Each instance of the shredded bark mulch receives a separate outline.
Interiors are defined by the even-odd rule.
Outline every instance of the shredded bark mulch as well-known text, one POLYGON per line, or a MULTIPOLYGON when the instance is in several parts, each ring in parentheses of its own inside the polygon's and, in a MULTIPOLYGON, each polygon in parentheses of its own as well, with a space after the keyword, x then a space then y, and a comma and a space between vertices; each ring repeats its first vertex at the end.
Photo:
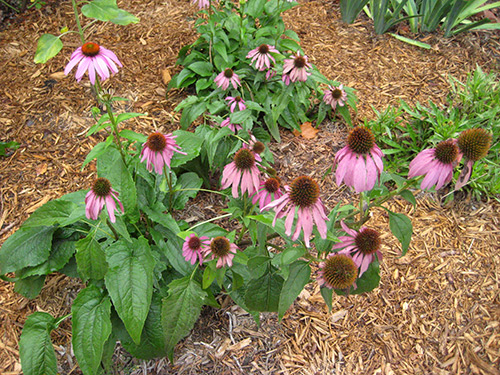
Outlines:
MULTIPOLYGON (((176 362, 172 365, 165 359, 144 362, 135 360, 118 347, 115 352, 116 372, 120 374, 478 374, 500 374, 500 246, 500 205, 496 201, 476 202, 466 198, 443 207, 438 196, 421 193, 417 207, 395 199, 387 207, 396 212, 405 212, 413 221, 414 233, 408 254, 402 257, 397 240, 389 232, 386 211, 376 210, 368 225, 384 233, 381 287, 364 296, 334 297, 332 312, 328 311, 316 285, 307 286, 280 323, 275 313, 263 314, 259 329, 248 314, 225 299, 221 310, 204 309, 195 329, 176 349, 176 362)), ((0 35, 0 141, 18 141, 21 147, 0 161, 0 244, 35 210, 43 204, 66 193, 89 187, 96 174, 92 163, 81 171, 81 164, 92 146, 104 139, 104 135, 84 136, 93 122, 89 111, 94 104, 88 81, 76 82, 73 75, 64 76, 63 70, 71 52, 80 44, 76 36, 65 38, 63 52, 43 66, 32 62, 37 40, 42 33, 56 34, 65 26, 75 29, 70 2, 51 2, 39 11, 31 10, 20 17, 2 20, 0 35)), ((478 65, 487 71, 500 69, 500 38, 497 32, 471 32, 448 40, 437 34, 416 36, 433 47, 427 51, 401 42, 388 35, 374 35, 372 22, 362 16, 352 26, 342 23, 337 2, 300 0, 300 5, 285 14, 286 25, 298 33, 305 53, 324 75, 356 89, 360 100, 355 123, 374 117, 373 108, 379 111, 403 101, 444 102, 449 90, 448 75, 462 80, 478 65)), ((90 27, 92 39, 117 53, 125 67, 104 85, 129 101, 117 108, 146 114, 125 123, 128 128, 148 134, 154 130, 169 131, 178 129, 179 115, 173 109, 188 93, 175 90, 167 92, 164 77, 180 71, 175 65, 178 49, 197 39, 193 27, 197 7, 187 1, 127 0, 118 5, 140 17, 141 23, 124 27, 98 24, 90 27)), ((270 145, 285 183, 300 175, 308 175, 320 181, 322 199, 329 208, 350 198, 347 189, 336 187, 330 169, 335 151, 342 147, 347 128, 335 118, 322 126, 316 138, 310 141, 283 131, 283 143, 270 145)), ((50 275, 40 296, 30 301, 14 292, 12 283, 0 282, 0 374, 21 374, 18 341, 26 316, 35 311, 46 311, 60 317, 70 311, 71 302, 83 285, 62 275, 50 275)), ((66 321, 52 334, 61 374, 80 374, 71 349, 70 322, 66 321)), ((207 215, 205 196, 199 197, 189 207, 199 216, 207 215)), ((211 210, 219 209, 216 201, 211 210)))

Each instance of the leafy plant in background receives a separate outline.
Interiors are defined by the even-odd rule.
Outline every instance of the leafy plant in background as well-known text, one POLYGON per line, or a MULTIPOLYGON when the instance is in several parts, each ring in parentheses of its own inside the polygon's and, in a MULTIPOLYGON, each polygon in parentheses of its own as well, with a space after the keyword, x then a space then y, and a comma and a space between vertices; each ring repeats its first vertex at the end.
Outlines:
POLYGON ((371 17, 374 21, 375 32, 380 35, 388 31, 392 27, 401 22, 410 18, 419 17, 419 15, 408 16, 402 17, 401 13, 408 0, 395 1, 393 0, 370 0, 365 9, 369 17, 371 17))
POLYGON ((19 143, 14 141, 9 141, 11 142, 0 142, 0 156, 5 156, 7 155, 7 151, 8 149, 15 150, 19 147, 19 143))
POLYGON ((221 123, 226 120, 246 132, 252 131, 254 124, 264 124, 274 139, 279 140, 279 126, 299 130, 302 123, 315 120, 318 127, 328 112, 336 111, 351 125, 351 121, 348 106, 355 108, 356 99, 352 89, 342 86, 338 95, 347 94, 338 104, 330 104, 323 101, 323 91, 319 84, 328 85, 333 90, 341 84, 326 79, 302 52, 297 34, 285 28, 281 14, 297 3, 280 0, 253 0, 236 3, 228 1, 205 3, 207 9, 200 12, 203 16, 196 21, 196 28, 200 35, 196 41, 180 50, 177 63, 184 68, 172 78, 168 88, 191 88, 197 93, 185 99, 175 110, 182 110, 181 126, 184 130, 199 116, 208 111, 208 118, 221 123), (228 98, 238 98, 244 105, 237 111, 227 105, 228 98))

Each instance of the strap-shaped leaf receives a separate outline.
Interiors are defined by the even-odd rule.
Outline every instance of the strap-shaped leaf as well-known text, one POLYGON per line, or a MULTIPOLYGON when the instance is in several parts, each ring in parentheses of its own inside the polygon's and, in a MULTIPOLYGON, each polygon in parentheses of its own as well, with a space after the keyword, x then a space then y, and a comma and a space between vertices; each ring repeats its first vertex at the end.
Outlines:
POLYGON ((135 343, 139 344, 141 340, 141 334, 149 309, 151 302, 153 283, 153 271, 155 262, 146 239, 145 238, 135 239, 130 242, 123 240, 116 242, 106 249, 109 270, 105 277, 105 283, 117 312, 135 343))
POLYGON ((85 375, 93 375, 97 373, 102 358, 104 345, 110 334, 112 329, 110 317, 111 309, 111 302, 108 295, 92 284, 80 291, 73 303, 72 308, 72 343, 74 352, 81 369, 85 375))
POLYGON ((21 364, 24 375, 57 375, 57 363, 55 354, 50 337, 50 333, 54 327, 55 319, 50 314, 42 312, 36 312, 29 316, 25 323, 19 343, 21 364))
POLYGON ((163 299, 162 308, 162 325, 164 334, 166 338, 166 348, 169 359, 173 362, 173 353, 175 345, 190 332, 199 316, 206 294, 197 282, 186 276, 184 278, 172 281, 169 285, 169 295, 163 299))

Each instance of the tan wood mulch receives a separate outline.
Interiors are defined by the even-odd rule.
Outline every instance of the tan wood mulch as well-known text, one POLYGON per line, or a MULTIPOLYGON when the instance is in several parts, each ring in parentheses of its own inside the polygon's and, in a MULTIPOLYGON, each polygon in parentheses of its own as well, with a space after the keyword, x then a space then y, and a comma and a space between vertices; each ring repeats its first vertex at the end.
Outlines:
MULTIPOLYGON (((280 324, 275 313, 263 314, 260 329, 246 313, 226 300, 221 310, 204 309, 195 329, 176 349, 176 364, 170 365, 165 359, 143 362, 133 360, 122 350, 116 349, 117 374, 136 374, 500 374, 500 312, 499 269, 500 231, 499 204, 494 201, 479 203, 464 199, 442 207, 438 196, 421 195, 417 208, 397 200, 388 203, 393 211, 407 213, 413 221, 414 235, 407 256, 401 257, 397 241, 388 230, 387 213, 377 209, 368 224, 384 233, 381 287, 365 296, 335 297, 332 312, 328 312, 315 284, 305 289, 280 324)), ((64 38, 65 50, 45 65, 34 65, 33 57, 38 36, 46 32, 56 34, 64 26, 75 29, 70 2, 50 3, 40 11, 32 11, 15 20, 3 20, 0 36, 0 141, 14 140, 22 144, 11 156, 0 159, 0 244, 36 209, 51 199, 89 186, 96 168, 91 164, 82 171, 80 165, 93 145, 105 138, 101 133, 86 139, 85 132, 94 123, 89 113, 93 103, 89 85, 85 79, 78 85, 72 75, 65 78, 62 72, 71 52, 80 44, 76 36, 64 38)), ((356 122, 375 116, 372 107, 379 111, 402 100, 443 102, 449 90, 448 75, 462 79, 478 65, 487 71, 500 69, 500 38, 497 32, 474 32, 447 40, 436 34, 418 36, 434 47, 427 51, 400 42, 388 35, 375 36, 371 22, 362 16, 351 26, 342 23, 337 2, 300 0, 300 5, 285 14, 285 24, 299 34, 304 51, 323 74, 356 89, 360 100, 356 122)), ((141 18, 141 23, 125 27, 97 24, 91 27, 92 39, 117 53, 125 67, 105 85, 130 100, 117 109, 144 112, 146 116, 128 121, 126 127, 148 134, 154 129, 169 131, 177 128, 179 116, 173 109, 187 94, 176 90, 166 93, 161 72, 178 72, 175 62, 178 49, 197 38, 193 29, 196 7, 187 1, 129 0, 118 4, 141 18)), ((32 302, 14 293, 12 284, 0 282, 0 374, 20 374, 18 339, 26 317, 34 311, 46 311, 58 316, 66 314, 81 285, 62 275, 49 276, 41 295, 32 302)), ((285 183, 304 173, 321 181, 322 197, 328 208, 350 196, 344 188, 337 188, 329 171, 334 152, 343 145, 345 127, 336 121, 325 124, 315 140, 304 140, 284 131, 282 143, 271 145, 285 183)), ((70 322, 66 321, 52 334, 62 374, 79 374, 70 346, 70 322)), ((198 214, 208 213, 199 197, 192 207, 198 214)))

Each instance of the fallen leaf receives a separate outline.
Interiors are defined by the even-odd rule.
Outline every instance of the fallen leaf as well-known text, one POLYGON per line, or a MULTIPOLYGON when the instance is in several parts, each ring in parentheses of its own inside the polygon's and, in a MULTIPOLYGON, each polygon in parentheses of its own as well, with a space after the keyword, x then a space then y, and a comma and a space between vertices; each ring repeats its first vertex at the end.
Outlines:
POLYGON ((161 71, 163 83, 167 86, 171 79, 171 76, 168 68, 166 68, 161 71))
POLYGON ((37 165, 36 170, 36 175, 39 176, 43 174, 47 171, 47 163, 44 163, 37 165))
POLYGON ((49 75, 50 78, 54 79, 59 80, 65 77, 64 71, 58 71, 60 72, 56 72, 49 75))
POLYGON ((319 130, 315 128, 313 128, 311 123, 310 122, 306 122, 301 125, 301 131, 294 130, 293 133, 296 136, 302 135, 303 138, 307 139, 311 139, 315 138, 317 133, 319 130))

